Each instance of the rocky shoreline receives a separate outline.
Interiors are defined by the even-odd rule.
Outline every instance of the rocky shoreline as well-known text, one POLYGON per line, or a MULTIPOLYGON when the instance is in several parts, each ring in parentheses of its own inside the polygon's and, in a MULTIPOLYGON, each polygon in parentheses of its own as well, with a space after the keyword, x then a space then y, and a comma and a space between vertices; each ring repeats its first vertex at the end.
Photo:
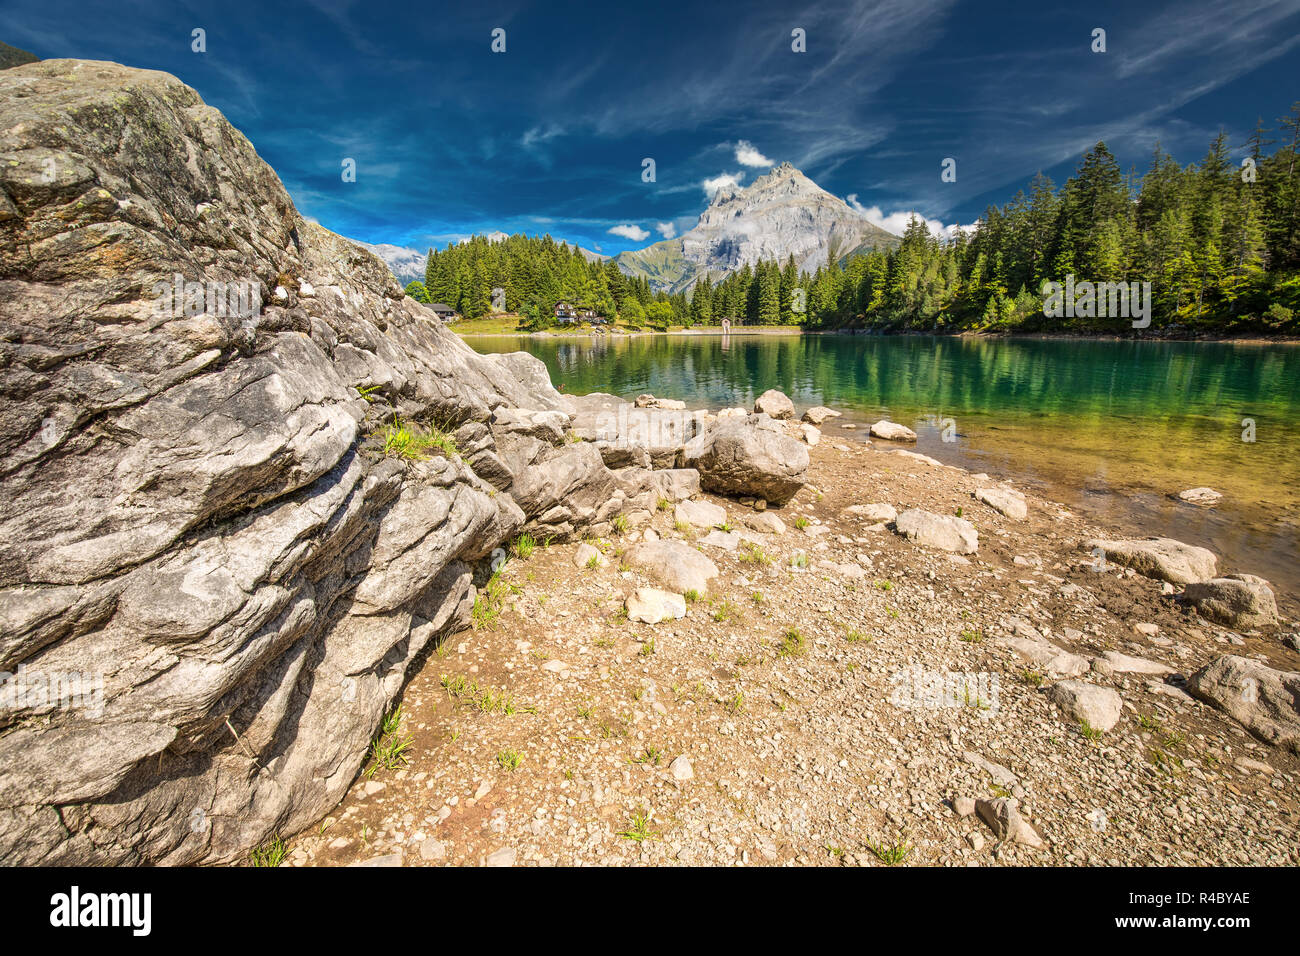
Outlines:
MULTIPOLYGON (((834 411, 810 408, 798 422, 786 397, 769 391, 751 410, 689 411, 669 399, 638 398, 642 413, 684 416, 707 430, 730 421, 804 445, 810 459, 803 487, 778 508, 751 494, 700 493, 652 511, 633 511, 609 535, 520 549, 499 567, 493 616, 449 640, 410 682, 397 734, 411 743, 409 763, 363 776, 319 827, 289 842, 289 865, 596 864, 1293 865, 1299 858, 1297 651, 1263 581, 1219 576, 1213 554, 1174 541, 1120 539, 1051 502, 908 451, 906 434, 882 421, 872 431, 896 436, 864 445, 836 440, 834 411)), ((573 432, 614 457, 621 446, 577 414, 573 432)), ((570 408, 622 409, 625 423, 637 412, 609 396, 586 396, 570 408)))

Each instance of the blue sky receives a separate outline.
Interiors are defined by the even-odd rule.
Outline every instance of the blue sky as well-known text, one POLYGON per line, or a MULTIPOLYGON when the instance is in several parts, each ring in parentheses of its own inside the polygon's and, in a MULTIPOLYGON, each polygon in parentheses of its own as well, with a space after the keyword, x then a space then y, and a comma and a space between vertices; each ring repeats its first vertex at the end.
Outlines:
POLYGON ((1051 3, 984 0, 888 0, 884 2, 768 3, 443 3, 376 0, 111 0, 0 0, 0 39, 46 58, 64 56, 104 59, 173 72, 226 114, 281 176, 302 213, 353 239, 423 248, 477 232, 546 232, 610 254, 689 229, 708 200, 705 184, 727 175, 749 183, 772 162, 791 161, 827 190, 855 201, 891 228, 915 210, 936 225, 973 222, 989 202, 1004 202, 1040 168, 1061 183, 1090 144, 1104 138, 1124 165, 1144 169, 1157 139, 1183 163, 1198 160, 1221 125, 1238 146, 1261 115, 1271 127, 1300 93, 1300 0, 1051 3), (957 159, 957 182, 940 182, 945 157, 957 159), (205 29, 207 52, 191 51, 192 29, 205 29), (506 52, 491 52, 492 30, 506 30, 506 52), (1106 53, 1090 51, 1096 27, 1106 29, 1106 53), (356 183, 341 179, 344 158, 357 161, 356 183), (656 182, 642 182, 642 159, 656 162, 656 182), (806 53, 791 50, 795 27, 806 32, 806 53))

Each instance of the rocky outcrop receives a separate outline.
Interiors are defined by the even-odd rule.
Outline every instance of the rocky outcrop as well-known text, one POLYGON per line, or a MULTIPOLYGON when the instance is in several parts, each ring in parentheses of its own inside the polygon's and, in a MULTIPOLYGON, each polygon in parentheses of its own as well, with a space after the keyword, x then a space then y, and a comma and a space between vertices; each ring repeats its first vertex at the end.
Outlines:
POLYGON ((543 535, 604 534, 614 514, 698 491, 695 473, 609 465, 594 444, 566 440, 575 409, 550 386, 543 363, 524 355, 479 357, 409 297, 372 253, 303 219, 249 141, 173 76, 103 63, 53 59, 0 72, 0 375, 7 401, 0 411, 0 536, 0 671, 7 672, 0 715, 0 858, 11 864, 216 862, 234 860, 272 834, 300 831, 334 806, 362 764, 372 734, 426 650, 469 620, 477 580, 494 548, 526 528, 543 535), (400 420, 428 439, 398 456, 383 430, 400 420))
POLYGON ((1300 754, 1300 673, 1280 671, 1248 658, 1236 656, 1221 656, 1194 673, 1188 680, 1187 689, 1194 696, 1226 712, 1262 740, 1300 754))
POLYGON ((1226 626, 1242 630, 1276 627, 1279 622, 1274 594, 1265 579, 1250 574, 1232 574, 1224 577, 1187 585, 1183 598, 1193 604, 1206 618, 1226 626))

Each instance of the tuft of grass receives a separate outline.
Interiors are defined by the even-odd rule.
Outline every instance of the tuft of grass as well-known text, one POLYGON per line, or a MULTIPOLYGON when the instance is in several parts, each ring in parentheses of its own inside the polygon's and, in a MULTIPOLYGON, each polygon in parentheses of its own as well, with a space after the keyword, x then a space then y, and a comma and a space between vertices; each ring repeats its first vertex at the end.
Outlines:
POLYGON ((781 644, 776 648, 777 657, 795 657, 802 656, 806 650, 806 640, 798 630, 790 627, 783 636, 781 644))
POLYGON ((625 515, 619 514, 613 518, 611 523, 614 532, 620 536, 627 533, 629 526, 628 521, 625 515))
POLYGON ((749 542, 739 555, 738 560, 743 563, 751 563, 763 566, 769 565, 773 563, 772 558, 759 546, 749 542))
POLYGON ((531 557, 538 547, 536 540, 529 534, 523 533, 516 539, 511 548, 517 557, 523 560, 526 560, 531 557))
POLYGON ((751 594, 751 601, 756 604, 762 604, 765 599, 761 592, 756 591, 751 594))
POLYGON ((1041 685, 1044 679, 1043 674, 1026 668, 1021 670, 1018 675, 1021 681, 1027 685, 1037 687, 1041 685))
POLYGON ((849 643, 853 643, 864 642, 869 643, 874 639, 867 635, 856 629, 848 629, 845 640, 849 643))
POLYGON ((719 623, 724 622, 730 618, 735 613, 736 609, 730 602, 724 600, 714 611, 712 615, 714 621, 719 623))
POLYGON ((655 639, 651 636, 641 645, 639 655, 645 657, 652 656, 655 652, 655 639))
POLYGON ((436 449, 447 457, 454 457, 460 454, 452 437, 434 425, 425 430, 408 422, 395 421, 392 425, 386 426, 380 434, 383 441, 383 454, 392 455, 406 460, 426 460, 430 451, 436 449))
POLYGON ((378 770, 397 770, 407 765, 409 761, 406 754, 412 745, 412 738, 401 736, 402 707, 400 705, 383 717, 379 730, 371 743, 368 758, 370 762, 364 774, 368 778, 372 778, 378 770))
POLYGON ((680 533, 685 534, 689 533, 691 525, 687 522, 679 519, 674 522, 675 529, 680 533))
POLYGON ((790 557, 790 566, 793 568, 807 568, 809 563, 808 555, 804 551, 800 551, 790 557))
POLYGON ((801 530, 809 526, 810 522, 807 517, 801 515, 796 517, 794 524, 796 528, 801 530))
POLYGON ((866 846, 878 860, 888 866, 893 866, 905 862, 913 849, 910 843, 902 841, 887 845, 882 842, 878 843, 870 840, 865 840, 866 846))
POLYGON ((875 582, 875 587, 880 590, 888 592, 892 590, 894 586, 889 580, 883 580, 875 582))
POLYGON ((253 867, 267 867, 272 868, 280 866, 287 854, 287 848, 280 836, 276 834, 270 840, 251 850, 250 855, 250 862, 253 867))
POLYGON ((649 840, 655 840, 659 838, 659 833, 649 830, 649 815, 643 811, 638 811, 633 814, 632 821, 628 828, 618 833, 620 837, 640 843, 649 840))
POLYGON ((725 532, 730 532, 733 530, 731 525, 725 520, 715 525, 718 530, 725 532))
POLYGON ((512 748, 507 748, 497 753, 496 760, 499 766, 506 771, 513 772, 520 766, 523 760, 522 754, 512 748))
POLYGON ((585 566, 588 569, 597 569, 600 567, 601 559, 599 555, 595 554, 588 559, 585 566))
POLYGON ((666 511, 673 508, 673 502, 669 499, 665 497, 660 497, 657 502, 657 508, 661 511, 666 511))
POLYGON ((1079 728, 1081 734, 1085 739, 1092 740, 1097 740, 1101 738, 1103 734, 1101 730, 1091 726, 1087 720, 1081 720, 1079 728))
POLYGON ((693 603, 699 601, 702 596, 698 590, 690 589, 685 591, 683 597, 687 603, 693 603))
POLYGON ((982 630, 972 629, 964 629, 960 635, 960 640, 964 642, 978 644, 983 642, 984 638, 982 630))

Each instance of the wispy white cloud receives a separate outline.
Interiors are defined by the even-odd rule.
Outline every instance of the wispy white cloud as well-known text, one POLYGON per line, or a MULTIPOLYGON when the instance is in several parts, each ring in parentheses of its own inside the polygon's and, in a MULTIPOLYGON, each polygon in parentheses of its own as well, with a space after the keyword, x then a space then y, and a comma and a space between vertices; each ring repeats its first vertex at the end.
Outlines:
POLYGON ((976 224, 963 225, 956 223, 946 224, 941 220, 929 218, 914 210, 900 210, 885 214, 879 206, 864 207, 859 201, 856 193, 847 195, 846 201, 853 209, 863 215, 868 221, 892 234, 901 236, 913 218, 923 221, 928 231, 933 235, 946 239, 952 239, 958 231, 971 231, 976 224))
POLYGON ((725 173, 704 180, 701 185, 707 195, 711 197, 720 189, 738 187, 746 174, 742 172, 736 173, 725 173))
POLYGON ((607 230, 609 233, 635 241, 643 241, 651 234, 637 225, 624 223, 613 227, 607 230))
POLYGON ((741 139, 735 146, 735 160, 745 166, 756 167, 770 167, 775 165, 774 161, 765 156, 749 142, 741 139))
POLYGON ((671 222, 657 222, 654 227, 664 239, 670 239, 675 237, 677 233, 677 228, 675 224, 671 222))

